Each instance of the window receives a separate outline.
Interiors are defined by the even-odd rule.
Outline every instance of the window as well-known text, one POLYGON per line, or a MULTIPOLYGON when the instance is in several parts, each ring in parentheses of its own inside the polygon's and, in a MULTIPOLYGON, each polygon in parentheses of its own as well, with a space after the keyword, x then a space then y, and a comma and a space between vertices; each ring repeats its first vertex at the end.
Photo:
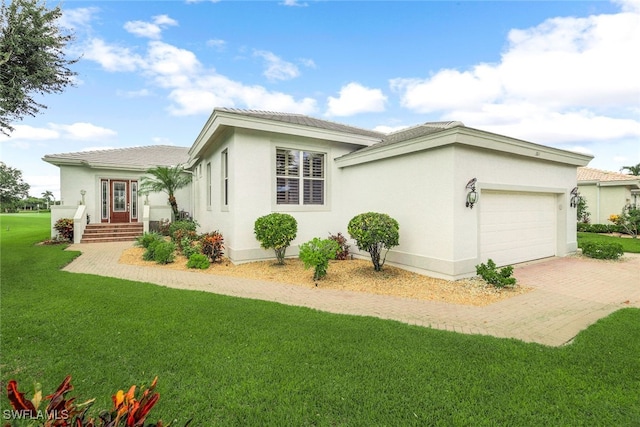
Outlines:
POLYGON ((211 164, 212 163, 208 162, 206 168, 206 175, 207 185, 206 189, 207 193, 207 206, 210 208, 212 204, 212 179, 211 164))
POLYGON ((138 185, 137 181, 132 181, 131 184, 131 217, 135 220, 138 216, 138 185))
POLYGON ((228 206, 229 198, 228 192, 229 188, 229 184, 228 161, 228 151, 226 148, 222 153, 221 161, 222 179, 222 186, 223 184, 222 192, 223 206, 228 206))
POLYGON ((276 153, 276 203, 288 205, 324 205, 325 179, 325 154, 320 153, 277 148, 276 153))
POLYGON ((109 196, 108 191, 108 186, 109 184, 107 180, 102 180, 101 183, 101 220, 108 220, 109 216, 108 207, 109 196))

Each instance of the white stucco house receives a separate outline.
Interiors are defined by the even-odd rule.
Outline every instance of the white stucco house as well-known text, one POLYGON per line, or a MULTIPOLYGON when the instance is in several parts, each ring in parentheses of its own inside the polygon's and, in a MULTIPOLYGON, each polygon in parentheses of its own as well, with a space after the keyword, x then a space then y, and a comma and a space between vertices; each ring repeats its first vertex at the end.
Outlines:
POLYGON ((578 168, 577 179, 580 196, 584 198, 587 204, 587 210, 590 214, 590 222, 594 224, 612 224, 607 219, 613 214, 619 215, 625 206, 631 205, 640 206, 640 177, 631 175, 585 167, 578 168))
MULTIPOLYGON (((386 134, 296 114, 216 108, 184 158, 179 155, 181 148, 175 147, 175 162, 183 163, 193 178, 191 185, 178 200, 181 207, 188 209, 204 231, 219 230, 224 236, 227 256, 235 263, 272 258, 272 251, 262 250, 252 231, 257 217, 273 212, 287 212, 298 221, 298 235, 286 255, 296 255, 298 245, 313 238, 346 231, 349 220, 357 214, 370 211, 387 213, 400 223, 400 245, 389 252, 386 263, 433 276, 455 279, 475 274, 475 266, 492 258, 499 266, 554 256, 562 256, 576 251, 576 210, 570 206, 570 192, 576 185, 576 168, 588 164, 592 157, 470 128, 459 122, 426 123, 390 134, 386 134), (477 195, 476 204, 468 205, 469 192, 477 195)), ((63 163, 60 155, 50 155, 43 159, 60 166, 62 195, 65 200, 78 197, 80 189, 85 188, 87 211, 93 212, 92 221, 112 220, 105 203, 117 189, 104 182, 124 178, 133 185, 144 171, 140 164, 131 169, 126 162, 119 167, 95 164, 63 163)), ((128 187, 130 200, 137 199, 138 206, 148 206, 148 217, 153 219, 155 210, 167 209, 160 199, 150 197, 148 205, 128 187)), ((153 147, 144 147, 151 161, 153 147)), ((154 217, 168 217, 165 212, 154 217)))

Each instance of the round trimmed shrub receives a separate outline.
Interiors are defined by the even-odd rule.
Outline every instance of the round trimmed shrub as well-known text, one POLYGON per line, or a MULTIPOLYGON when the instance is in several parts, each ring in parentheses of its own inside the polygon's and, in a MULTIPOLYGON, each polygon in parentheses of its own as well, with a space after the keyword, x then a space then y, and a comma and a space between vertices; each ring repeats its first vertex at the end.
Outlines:
POLYGON ((356 240, 356 245, 360 250, 369 251, 375 271, 380 271, 386 259, 386 254, 390 248, 397 246, 399 243, 399 225, 397 221, 386 214, 370 212, 357 215, 348 223, 348 232, 352 239, 356 240), (385 256, 380 263, 381 252, 386 249, 385 256))
POLYGON ((280 213, 273 213, 260 217, 255 221, 254 228, 254 232, 257 240, 261 242, 261 247, 265 249, 274 249, 277 260, 280 265, 284 264, 285 253, 287 248, 297 235, 297 222, 294 217, 288 214, 280 213))

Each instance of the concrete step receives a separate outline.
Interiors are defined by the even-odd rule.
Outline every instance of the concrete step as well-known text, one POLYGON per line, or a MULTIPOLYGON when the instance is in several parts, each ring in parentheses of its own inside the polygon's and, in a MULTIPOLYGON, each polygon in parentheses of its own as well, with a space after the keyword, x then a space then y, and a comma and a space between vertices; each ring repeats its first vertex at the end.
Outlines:
POLYGON ((143 234, 143 227, 142 223, 134 223, 110 224, 107 223, 103 224, 88 224, 81 240, 81 243, 97 243, 104 242, 127 241, 133 241, 139 236, 143 234))

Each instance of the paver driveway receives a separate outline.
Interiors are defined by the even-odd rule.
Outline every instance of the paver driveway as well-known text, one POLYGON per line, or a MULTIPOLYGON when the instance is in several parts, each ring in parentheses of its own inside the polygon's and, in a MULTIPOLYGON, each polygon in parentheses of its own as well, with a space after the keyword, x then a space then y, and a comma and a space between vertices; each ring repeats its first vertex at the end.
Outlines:
POLYGON ((280 283, 243 279, 196 272, 167 270, 158 268, 119 264, 118 260, 123 251, 132 246, 132 242, 71 245, 68 249, 81 251, 82 255, 65 267, 65 271, 100 275, 153 283, 176 288, 199 290, 234 296, 272 301, 290 305, 303 306, 335 313, 371 316, 429 327, 465 333, 490 335, 556 346, 566 344, 579 332, 597 320, 623 307, 640 307, 640 254, 626 254, 621 261, 603 261, 577 257, 555 258, 516 266, 514 273, 520 285, 536 288, 532 291, 485 307, 478 307, 317 288, 311 289, 280 283))

